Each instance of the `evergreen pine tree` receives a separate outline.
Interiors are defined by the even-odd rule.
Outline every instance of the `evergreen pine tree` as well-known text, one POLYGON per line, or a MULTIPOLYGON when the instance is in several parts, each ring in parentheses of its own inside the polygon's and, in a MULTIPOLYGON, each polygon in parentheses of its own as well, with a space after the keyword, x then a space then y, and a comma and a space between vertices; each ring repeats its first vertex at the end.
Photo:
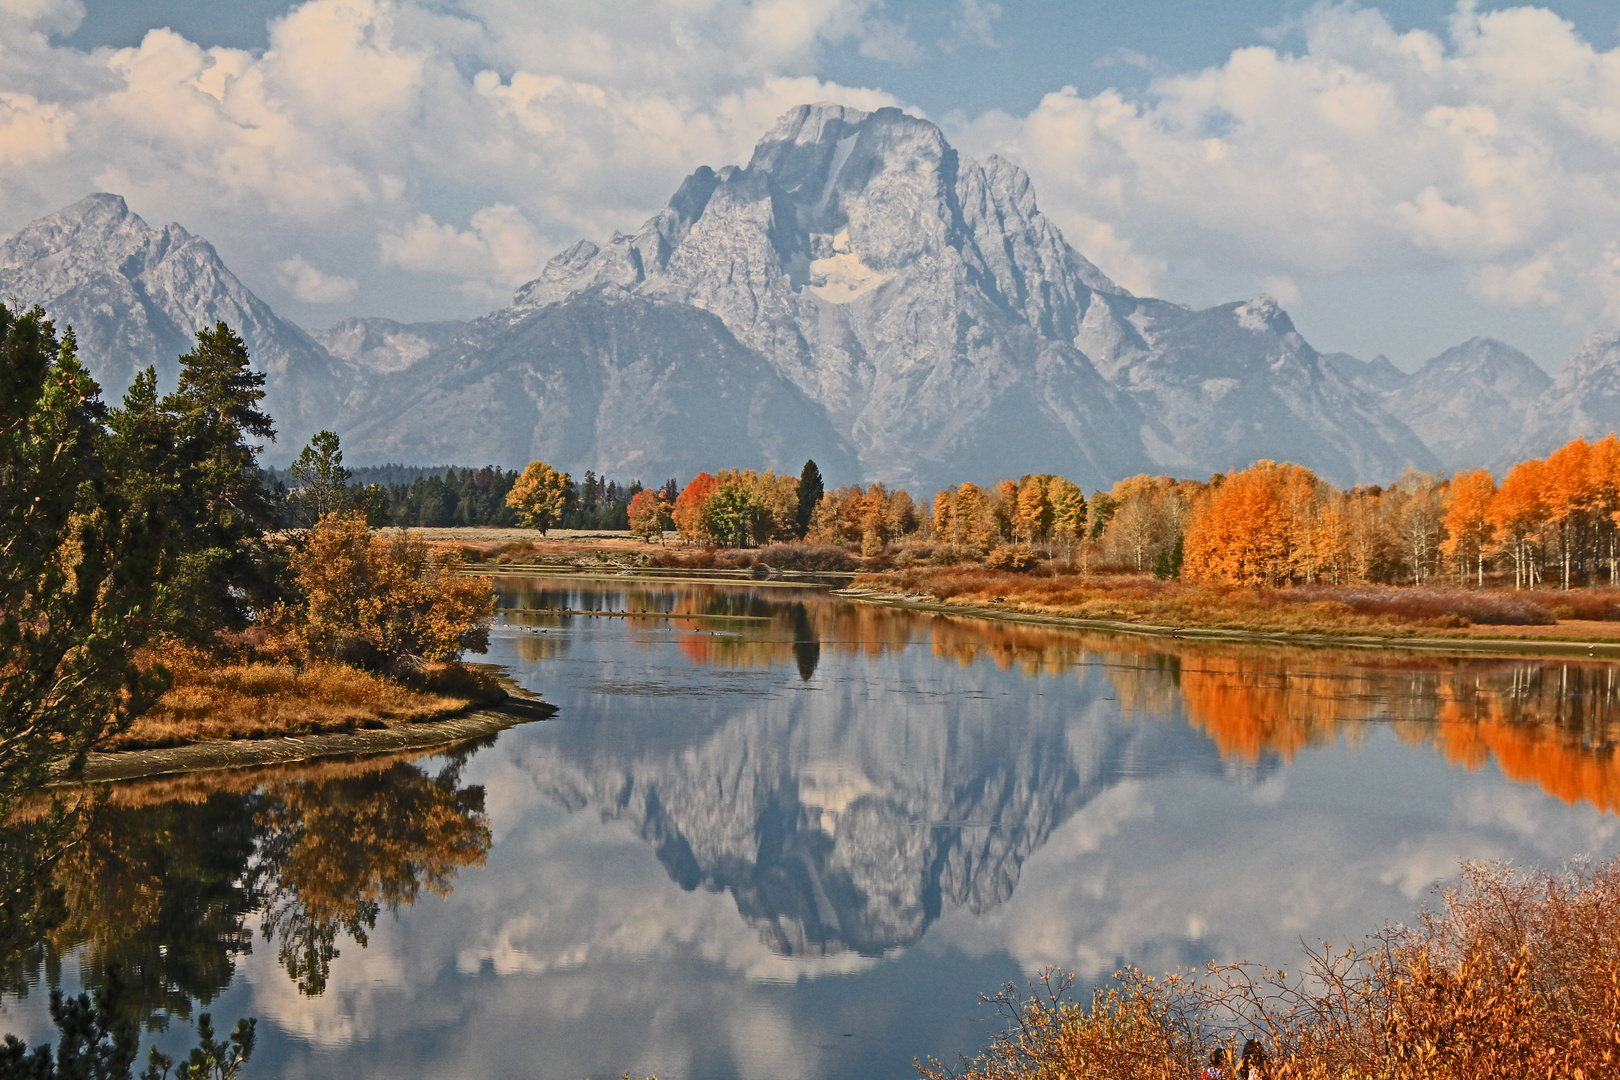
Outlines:
POLYGON ((355 500, 349 489, 351 474, 343 465, 339 438, 334 432, 323 430, 314 435, 292 466, 290 472, 295 485, 291 498, 296 521, 306 527, 313 526, 322 516, 354 508, 355 500))
POLYGON ((185 497, 175 503, 169 538, 178 557, 169 631, 203 641, 219 629, 244 625, 250 609, 267 606, 275 591, 274 552, 262 542, 264 528, 275 525, 276 507, 256 457, 263 447, 253 440, 275 438, 273 420, 258 408, 264 396, 264 375, 251 369, 246 344, 222 321, 211 330, 197 331, 195 348, 180 357, 181 371, 178 387, 159 404, 173 428, 172 455, 161 471, 172 477, 185 497))
POLYGON ((17 317, 0 304, 0 816, 12 794, 44 780, 49 759, 62 756, 81 764, 89 745, 148 706, 165 684, 162 671, 141 672, 132 653, 153 633, 151 609, 161 599, 168 566, 159 542, 162 525, 145 501, 126 498, 117 471, 106 468, 102 453, 105 412, 98 387, 78 360, 71 331, 58 343, 51 323, 39 308, 17 317))
POLYGON ((807 534, 816 506, 820 501, 824 492, 824 482, 820 471, 814 460, 807 460, 801 473, 798 492, 799 501, 796 528, 796 534, 801 539, 807 534))

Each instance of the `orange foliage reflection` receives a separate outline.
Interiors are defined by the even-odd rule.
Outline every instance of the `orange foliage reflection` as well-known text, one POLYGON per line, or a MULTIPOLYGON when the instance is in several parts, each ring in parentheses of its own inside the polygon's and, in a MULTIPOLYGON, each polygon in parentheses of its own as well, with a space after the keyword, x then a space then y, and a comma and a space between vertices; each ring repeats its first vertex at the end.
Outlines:
MULTIPOLYGON (((820 655, 878 656, 925 644, 936 656, 966 667, 983 660, 1030 677, 1082 677, 1093 667, 1105 673, 1125 714, 1152 718, 1179 714, 1214 742, 1224 759, 1252 763, 1269 754, 1290 761, 1305 748, 1364 737, 1373 724, 1387 724, 1412 745, 1433 745, 1453 764, 1474 770, 1494 761, 1508 778, 1537 785, 1566 802, 1585 800, 1607 812, 1620 812, 1620 671, 1610 665, 1580 661, 1451 657, 1345 649, 1311 649, 1105 634, 1062 627, 942 615, 845 602, 817 591, 757 590, 745 586, 651 583, 612 589, 526 582, 503 584, 503 607, 660 612, 677 618, 634 622, 632 636, 652 645, 676 628, 682 653, 695 665, 732 669, 766 669, 794 664, 809 679, 820 655)), ((580 617, 543 616, 548 626, 580 617)))

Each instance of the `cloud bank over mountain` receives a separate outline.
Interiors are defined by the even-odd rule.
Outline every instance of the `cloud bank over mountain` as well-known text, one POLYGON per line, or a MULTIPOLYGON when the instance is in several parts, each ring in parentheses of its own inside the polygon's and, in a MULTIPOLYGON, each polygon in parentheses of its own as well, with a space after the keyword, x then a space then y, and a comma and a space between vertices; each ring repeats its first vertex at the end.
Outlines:
MULTIPOLYGON (((177 219, 215 240, 251 286, 298 319, 374 312, 413 319, 464 316, 498 306, 568 240, 646 218, 694 161, 744 161, 755 135, 792 104, 829 98, 867 110, 903 102, 881 90, 836 84, 821 73, 832 46, 903 66, 923 50, 877 0, 719 0, 712 4, 548 3, 309 0, 272 22, 265 51, 205 47, 158 27, 133 48, 81 50, 59 43, 85 16, 76 0, 7 0, 0 20, 0 231, 8 231, 94 190, 118 190, 159 220, 177 219)), ((1137 292, 1162 292, 1173 268, 1196 264, 1228 282, 1238 274, 1297 309, 1292 294, 1332 274, 1415 275, 1453 267, 1483 305, 1552 312, 1579 334, 1620 323, 1620 193, 1611 181, 1620 162, 1620 49, 1600 49, 1547 9, 1529 7, 1481 13, 1460 4, 1445 34, 1396 31, 1380 11, 1333 4, 1314 9, 1294 28, 1301 46, 1254 43, 1208 69, 1163 73, 1141 92, 1052 90, 1028 114, 982 113, 940 118, 951 141, 981 159, 997 151, 1027 169, 1051 218, 1116 281, 1137 292)), ((963 40, 995 38, 989 6, 967 4, 956 19, 963 40)), ((1457 326, 1443 335, 1455 341, 1481 328, 1457 326)))

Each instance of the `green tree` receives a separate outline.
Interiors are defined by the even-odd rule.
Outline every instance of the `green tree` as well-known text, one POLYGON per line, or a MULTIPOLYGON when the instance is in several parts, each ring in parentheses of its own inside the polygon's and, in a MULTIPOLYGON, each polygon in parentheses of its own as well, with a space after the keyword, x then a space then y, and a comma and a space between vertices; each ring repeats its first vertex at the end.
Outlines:
POLYGON ((290 494, 294 517, 299 524, 308 527, 328 514, 344 512, 354 507, 355 501, 349 487, 351 473, 344 466, 339 437, 333 431, 323 430, 312 437, 291 467, 290 473, 295 486, 290 494))
POLYGON ((526 526, 538 529, 542 535, 557 524, 564 512, 573 505, 576 497, 572 477, 540 461, 531 461, 507 495, 507 504, 518 513, 520 519, 526 526))
POLYGON ((824 482, 819 468, 812 459, 806 461, 801 473, 798 490, 798 509, 796 535, 801 539, 807 534, 816 508, 824 492, 824 482))
POLYGON ((45 779, 50 758, 63 757, 76 767, 91 744, 147 707, 165 687, 162 671, 140 671, 132 653, 153 634, 153 608, 162 601, 169 568, 162 545, 163 523, 142 503, 129 500, 99 454, 105 414, 98 387, 78 361, 71 331, 58 344, 52 325, 39 308, 18 317, 0 305, 0 802, 45 779))
POLYGON ((277 581, 281 568, 278 550, 263 542, 264 529, 275 522, 275 507, 258 464, 259 439, 274 437, 273 421, 257 407, 264 396, 264 376, 251 369, 246 345, 228 326, 219 322, 214 329, 197 332, 195 348, 180 357, 181 373, 177 390, 159 400, 153 371, 141 373, 109 420, 104 452, 130 502, 161 514, 172 581, 164 604, 154 613, 166 633, 206 643, 219 628, 245 626, 252 610, 266 608, 279 597, 277 581))
POLYGON ((705 525, 708 533, 723 545, 748 546, 756 521, 761 516, 764 509, 741 483, 727 483, 718 487, 709 498, 704 513, 705 525))

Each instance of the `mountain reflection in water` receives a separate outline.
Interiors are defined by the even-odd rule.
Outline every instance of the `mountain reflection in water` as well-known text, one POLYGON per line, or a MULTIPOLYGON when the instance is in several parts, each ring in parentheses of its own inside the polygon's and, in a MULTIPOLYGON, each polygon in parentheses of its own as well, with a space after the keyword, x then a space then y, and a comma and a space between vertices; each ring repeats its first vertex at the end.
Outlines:
MULTIPOLYGON (((533 582, 508 586, 502 605, 514 609, 623 611, 672 617, 632 620, 631 639, 651 648, 673 628, 683 657, 702 668, 730 671, 795 667, 808 682, 822 653, 879 657, 921 647, 965 670, 982 659, 1032 678, 1102 673, 1126 716, 1141 723, 1077 731, 1071 716, 1034 710, 1018 717, 950 709, 923 716, 929 687, 908 686, 899 701, 874 702, 863 683, 829 688, 837 704, 783 708, 778 701, 736 711, 688 738, 650 738, 637 712, 605 717, 577 740, 560 735, 562 754, 532 763, 541 791, 569 810, 590 807, 633 828, 682 887, 725 890, 772 950, 784 955, 876 954, 914 942, 943 914, 959 907, 981 914, 1010 897, 1025 859, 1064 821, 1123 778, 1198 772, 1260 778, 1307 747, 1363 738, 1373 725, 1389 725, 1405 743, 1436 746, 1454 763, 1473 770, 1493 758, 1505 774, 1571 802, 1582 799, 1609 813, 1616 809, 1617 690, 1613 665, 1572 661, 1465 658, 1203 642, 1078 632, 1057 627, 958 617, 719 587, 584 589, 533 582), (886 714, 881 727, 859 722, 877 711, 886 714), (1153 722, 1180 714, 1188 725, 1153 722)), ((593 694, 760 694, 741 686, 657 684, 592 683, 593 694)), ((514 626, 565 630, 592 616, 513 614, 514 626)), ((569 639, 558 633, 542 640, 555 649, 569 639)))
POLYGON ((504 578, 490 657, 561 708, 555 719, 450 752, 109 784, 68 823, 78 843, 40 840, 43 807, 29 808, 0 839, 0 864, 15 902, 0 914, 11 1020, 30 1039, 40 1034, 38 982, 96 984, 113 961, 125 965, 153 1023, 200 1009, 262 1017, 254 1075, 661 1075, 683 1077, 909 1075, 912 1055, 964 1051, 984 1039, 975 994, 1049 961, 1100 979, 1124 962, 1156 969, 1215 958, 1292 962, 1299 939, 1358 939, 1384 919, 1399 919, 1466 854, 1548 861, 1620 846, 1617 686, 1612 666, 1581 661, 1446 657, 1137 638, 856 605, 814 589, 504 578))

